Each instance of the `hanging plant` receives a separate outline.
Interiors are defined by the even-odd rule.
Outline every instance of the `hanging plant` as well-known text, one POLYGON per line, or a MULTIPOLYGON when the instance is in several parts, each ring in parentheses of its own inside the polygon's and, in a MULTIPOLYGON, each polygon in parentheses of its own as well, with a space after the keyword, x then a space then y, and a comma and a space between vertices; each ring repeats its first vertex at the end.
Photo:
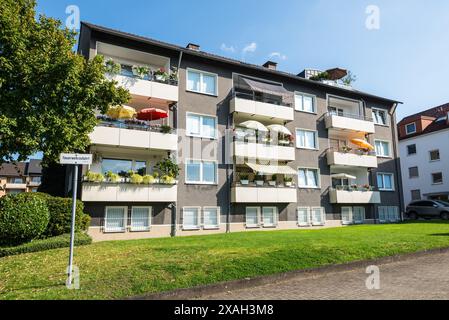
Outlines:
POLYGON ((141 66, 135 65, 132 67, 132 71, 135 76, 141 79, 143 79, 148 75, 150 71, 149 67, 145 66, 141 66))

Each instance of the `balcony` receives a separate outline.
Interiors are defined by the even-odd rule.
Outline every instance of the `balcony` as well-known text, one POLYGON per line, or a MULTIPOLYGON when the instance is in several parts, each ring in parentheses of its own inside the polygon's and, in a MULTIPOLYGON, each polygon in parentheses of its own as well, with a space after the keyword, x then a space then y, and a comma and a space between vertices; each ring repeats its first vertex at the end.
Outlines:
POLYGON ((139 126, 127 125, 121 122, 114 122, 102 121, 94 130, 90 135, 91 144, 98 145, 120 147, 139 148, 157 150, 163 150, 172 151, 177 150, 177 141, 178 139, 176 134, 162 133, 159 128, 154 128, 147 126, 139 126))
POLYGON ((277 102, 277 101, 265 99, 262 101, 257 100, 251 95, 236 93, 232 99, 230 103, 230 112, 233 113, 235 112, 245 114, 250 116, 255 117, 255 119, 265 120, 288 121, 294 121, 294 110, 291 106, 277 102))
POLYGON ((381 202, 380 196, 380 192, 371 190, 356 189, 352 190, 349 188, 336 189, 332 188, 329 190, 330 200, 330 204, 380 204, 381 202))
POLYGON ((369 134, 375 134, 375 129, 374 122, 370 119, 362 116, 345 113, 328 113, 325 118, 326 129, 333 129, 342 131, 346 131, 361 132, 369 134))
POLYGON ((239 158, 252 159, 270 160, 289 161, 295 161, 295 147, 266 144, 253 143, 240 141, 234 141, 234 156, 239 158))
POLYGON ((27 188, 27 184, 25 183, 6 183, 5 188, 6 189, 12 189, 14 190, 25 189, 27 188))
POLYGON ((234 203, 297 203, 297 192, 296 188, 290 187, 271 187, 241 186, 234 186, 231 191, 231 202, 234 203))
POLYGON ((82 187, 82 201, 99 202, 164 202, 164 203, 177 201, 177 185, 164 185, 160 184, 150 185, 139 185, 120 183, 99 183, 83 182, 82 187))
POLYGON ((329 149, 327 153, 327 160, 329 166, 346 166, 368 168, 377 168, 378 166, 377 157, 372 154, 366 154, 351 152, 340 152, 333 149, 329 149))

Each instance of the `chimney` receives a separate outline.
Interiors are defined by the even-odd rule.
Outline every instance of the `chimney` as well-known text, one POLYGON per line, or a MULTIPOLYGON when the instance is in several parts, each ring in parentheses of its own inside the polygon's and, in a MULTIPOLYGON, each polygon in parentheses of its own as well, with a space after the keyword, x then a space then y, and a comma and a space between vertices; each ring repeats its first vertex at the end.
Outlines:
POLYGON ((267 61, 264 65, 263 63, 263 67, 264 67, 271 70, 276 70, 277 68, 277 63, 272 61, 267 61))
POLYGON ((191 49, 189 50, 200 51, 200 46, 196 44, 190 43, 189 43, 186 48, 191 49))

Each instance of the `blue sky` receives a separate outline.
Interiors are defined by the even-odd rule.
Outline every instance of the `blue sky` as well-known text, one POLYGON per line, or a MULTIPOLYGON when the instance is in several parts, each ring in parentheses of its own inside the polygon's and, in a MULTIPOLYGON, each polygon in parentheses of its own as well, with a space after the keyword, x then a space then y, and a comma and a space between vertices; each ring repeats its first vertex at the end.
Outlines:
POLYGON ((201 0, 180 1, 136 0, 126 2, 115 0, 38 0, 38 12, 66 21, 65 9, 69 5, 75 5, 79 7, 82 20, 184 46, 189 42, 200 43, 202 50, 262 65, 269 58, 278 62, 280 69, 297 74, 306 67, 324 69, 338 66, 350 70, 358 77, 354 86, 358 89, 405 102, 398 110, 398 121, 405 116, 449 101, 446 79, 449 72, 449 2, 445 0, 424 1, 420 0, 289 0, 281 1, 249 0, 231 0, 223 1, 201 0), (367 29, 365 23, 368 17, 366 7, 375 4, 380 10, 380 27, 377 31, 367 29))

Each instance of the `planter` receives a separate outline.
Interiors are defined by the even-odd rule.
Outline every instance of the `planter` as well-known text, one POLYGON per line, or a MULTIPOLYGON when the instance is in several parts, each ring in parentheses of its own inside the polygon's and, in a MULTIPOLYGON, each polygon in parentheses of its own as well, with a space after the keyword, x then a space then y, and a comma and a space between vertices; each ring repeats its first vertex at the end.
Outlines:
POLYGON ((241 185, 249 185, 249 180, 240 180, 241 185))
POLYGON ((157 81, 162 81, 160 82, 165 81, 165 77, 162 75, 156 75, 155 77, 157 81))
POLYGON ((269 185, 273 187, 277 186, 276 185, 276 181, 269 181, 269 185))
POLYGON ((285 182, 285 185, 288 187, 292 187, 292 182, 285 182))
POLYGON ((264 181, 255 181, 256 185, 259 186, 263 186, 264 185, 264 181))

